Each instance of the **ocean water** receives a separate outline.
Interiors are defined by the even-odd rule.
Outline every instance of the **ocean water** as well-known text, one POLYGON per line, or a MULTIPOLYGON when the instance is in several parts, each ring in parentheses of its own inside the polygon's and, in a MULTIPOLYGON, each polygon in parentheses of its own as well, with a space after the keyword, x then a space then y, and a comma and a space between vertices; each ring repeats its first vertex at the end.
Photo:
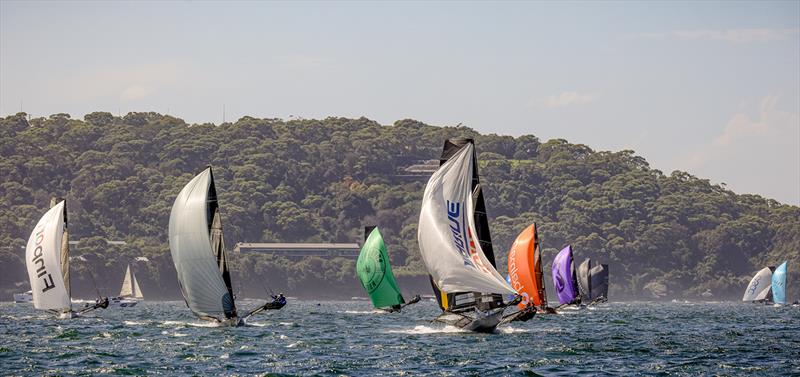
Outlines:
MULTIPOLYGON (((502 327, 494 334, 475 334, 429 322, 439 312, 434 302, 424 301, 396 314, 375 313, 367 301, 309 302, 292 301, 282 310, 258 315, 244 328, 218 328, 193 317, 182 302, 144 302, 132 309, 113 308, 73 320, 60 320, 33 309, 30 305, 0 303, 0 375, 267 375, 440 375, 444 376, 541 375, 777 375, 800 375, 800 308, 763 306, 743 303, 608 303, 589 309, 566 311, 558 315, 538 315, 533 320, 502 327)), ((256 305, 255 301, 239 302, 240 311, 256 305)))

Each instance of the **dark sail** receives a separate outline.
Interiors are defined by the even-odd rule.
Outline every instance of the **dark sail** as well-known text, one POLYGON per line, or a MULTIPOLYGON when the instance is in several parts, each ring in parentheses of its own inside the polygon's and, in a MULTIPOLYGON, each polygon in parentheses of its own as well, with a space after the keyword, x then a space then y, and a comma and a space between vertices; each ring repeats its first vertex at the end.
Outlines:
POLYGON ((225 314, 226 318, 231 318, 237 316, 231 278, 227 258, 227 254, 225 250, 222 226, 213 173, 209 167, 210 181, 210 185, 208 193, 207 220, 210 221, 209 228, 212 251, 217 261, 220 271, 231 301, 230 306, 230 310, 226 310, 225 314))
POLYGON ((609 277, 609 273, 608 264, 599 264, 591 268, 590 273, 591 300, 595 300, 601 297, 608 299, 609 277))
MULTIPOLYGON (((470 310, 476 306, 483 310, 499 307, 503 304, 502 296, 498 294, 485 294, 478 292, 449 292, 443 295, 431 277, 430 281, 434 294, 441 309, 456 312, 470 310)), ((496 268, 496 264, 489 227, 484 196, 479 179, 477 157, 473 152, 473 175, 472 187, 475 206, 474 218, 476 227, 476 234, 484 254, 490 262, 492 266, 496 268)), ((440 160, 440 166, 445 163, 463 147, 469 144, 474 144, 474 140, 470 138, 453 138, 445 140, 440 160)))

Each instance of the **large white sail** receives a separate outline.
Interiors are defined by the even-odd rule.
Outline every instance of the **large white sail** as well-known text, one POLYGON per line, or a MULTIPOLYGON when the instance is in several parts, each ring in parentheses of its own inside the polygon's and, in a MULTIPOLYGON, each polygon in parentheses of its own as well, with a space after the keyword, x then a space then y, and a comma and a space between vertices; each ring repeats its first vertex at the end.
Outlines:
POLYGON ((224 315, 226 318, 234 315, 235 311, 233 300, 224 282, 217 258, 212 250, 210 231, 213 216, 215 212, 212 206, 216 207, 216 195, 214 191, 211 169, 208 168, 192 179, 181 191, 175 201, 171 211, 169 227, 169 240, 171 253, 183 295, 189 308, 199 317, 213 317, 219 319, 224 315))
POLYGON ((133 291, 131 277, 131 272, 130 265, 128 265, 126 272, 119 295, 121 297, 128 297, 133 296, 133 291))
POLYGON ((37 224, 30 236, 26 248, 26 264, 32 290, 34 307, 38 309, 66 311, 71 311, 71 304, 69 292, 65 282, 62 270, 62 237, 64 233, 64 201, 61 201, 47 211, 37 224))
POLYGON ((767 298, 770 289, 771 283, 772 271, 768 266, 758 272, 751 280, 743 296, 742 301, 752 301, 763 300, 767 298))
POLYGON ((471 187, 473 171, 473 144, 468 144, 438 169, 428 181, 423 197, 418 230, 418 240, 421 254, 431 276, 438 287, 445 292, 458 292, 471 291, 487 293, 517 293, 495 269, 485 255, 477 239, 473 214, 475 210, 471 187))

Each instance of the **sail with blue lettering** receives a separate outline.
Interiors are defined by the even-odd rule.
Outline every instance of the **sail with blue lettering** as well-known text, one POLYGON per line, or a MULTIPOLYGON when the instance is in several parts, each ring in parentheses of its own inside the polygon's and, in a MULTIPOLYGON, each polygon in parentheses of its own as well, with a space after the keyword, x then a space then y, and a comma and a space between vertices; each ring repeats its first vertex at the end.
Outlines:
POLYGON ((772 268, 766 267, 756 273, 751 280, 746 289, 743 296, 742 301, 761 301, 769 299, 769 295, 771 292, 772 272, 772 268))
POLYGON ((786 279, 787 265, 788 261, 785 261, 776 268, 772 274, 771 281, 771 286, 773 298, 773 303, 782 305, 786 304, 786 279))
POLYGON ((418 229, 418 240, 421 254, 435 287, 446 292, 477 292, 501 294, 517 293, 497 271, 485 253, 476 231, 475 211, 480 206, 473 196, 473 175, 475 170, 474 145, 470 142, 465 144, 434 173, 428 182, 423 196, 418 229))

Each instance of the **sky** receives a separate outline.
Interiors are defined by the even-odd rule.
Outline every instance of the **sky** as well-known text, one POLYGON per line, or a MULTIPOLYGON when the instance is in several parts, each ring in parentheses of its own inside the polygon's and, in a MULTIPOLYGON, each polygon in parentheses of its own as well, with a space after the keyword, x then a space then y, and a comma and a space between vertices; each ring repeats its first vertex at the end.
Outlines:
POLYGON ((439 126, 462 124, 482 132, 512 135, 534 134, 544 141, 558 137, 599 150, 632 149, 666 174, 678 169, 721 184, 738 193, 752 193, 800 206, 800 1, 714 2, 229 2, 60 2, 0 0, 0 117, 23 110, 35 117, 65 112, 77 118, 94 111, 117 113, 152 111, 173 115, 192 123, 221 123, 224 111, 227 122, 244 116, 289 118, 366 117, 387 125, 406 117, 439 126))

